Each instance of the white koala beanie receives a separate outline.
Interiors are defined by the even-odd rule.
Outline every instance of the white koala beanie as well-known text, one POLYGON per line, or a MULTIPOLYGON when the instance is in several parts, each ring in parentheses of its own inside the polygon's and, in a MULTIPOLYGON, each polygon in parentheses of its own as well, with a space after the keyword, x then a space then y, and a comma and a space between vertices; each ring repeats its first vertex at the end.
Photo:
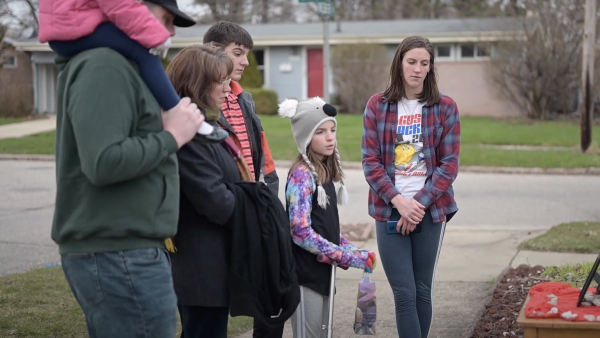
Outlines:
MULTIPOLYGON (((334 106, 327 103, 317 96, 300 102, 294 99, 286 99, 280 103, 278 112, 281 117, 291 119, 292 132, 299 152, 302 156, 304 161, 310 169, 317 182, 317 188, 318 192, 317 199, 318 203, 321 208, 325 209, 328 203, 328 198, 322 186, 319 182, 315 168, 306 155, 308 146, 312 139, 317 128, 326 121, 333 121, 337 127, 337 122, 335 118, 337 111, 334 106)), ((346 204, 348 200, 348 193, 342 181, 340 184, 337 193, 338 204, 346 204)), ((341 169, 341 161, 338 150, 336 145, 334 153, 339 166, 341 169)))

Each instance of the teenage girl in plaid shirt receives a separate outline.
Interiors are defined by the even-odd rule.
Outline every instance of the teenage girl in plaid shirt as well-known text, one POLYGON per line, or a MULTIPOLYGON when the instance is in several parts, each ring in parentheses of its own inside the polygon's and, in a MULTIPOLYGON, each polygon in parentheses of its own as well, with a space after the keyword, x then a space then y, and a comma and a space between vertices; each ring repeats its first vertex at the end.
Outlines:
POLYGON ((418 36, 405 38, 397 49, 391 67, 389 85, 384 92, 373 95, 367 104, 363 117, 362 160, 365 177, 370 186, 369 199, 369 213, 376 221, 377 241, 383 267, 394 294, 398 335, 402 338, 427 338, 429 333, 433 315, 432 290, 434 275, 446 224, 458 209, 454 197, 452 185, 458 173, 460 138, 460 125, 457 105, 451 98, 439 93, 434 64, 434 50, 429 40, 418 36), (390 232, 386 226, 388 221, 393 221, 390 232))

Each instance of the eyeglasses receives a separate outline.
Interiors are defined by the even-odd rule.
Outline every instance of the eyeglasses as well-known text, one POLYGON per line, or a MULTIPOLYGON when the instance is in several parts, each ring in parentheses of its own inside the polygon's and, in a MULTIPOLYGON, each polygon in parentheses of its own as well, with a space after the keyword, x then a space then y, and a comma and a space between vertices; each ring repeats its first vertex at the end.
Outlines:
POLYGON ((230 83, 232 79, 231 78, 227 78, 221 81, 219 81, 219 84, 221 84, 224 90, 227 86, 229 86, 230 83))

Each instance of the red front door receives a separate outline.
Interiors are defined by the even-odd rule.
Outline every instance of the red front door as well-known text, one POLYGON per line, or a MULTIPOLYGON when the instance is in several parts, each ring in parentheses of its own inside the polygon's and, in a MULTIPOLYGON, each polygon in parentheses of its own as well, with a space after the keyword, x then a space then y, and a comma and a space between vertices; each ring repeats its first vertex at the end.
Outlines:
POLYGON ((323 54, 322 49, 308 49, 307 51, 308 75, 308 96, 309 98, 317 96, 323 98, 323 87, 324 83, 323 76, 323 54))

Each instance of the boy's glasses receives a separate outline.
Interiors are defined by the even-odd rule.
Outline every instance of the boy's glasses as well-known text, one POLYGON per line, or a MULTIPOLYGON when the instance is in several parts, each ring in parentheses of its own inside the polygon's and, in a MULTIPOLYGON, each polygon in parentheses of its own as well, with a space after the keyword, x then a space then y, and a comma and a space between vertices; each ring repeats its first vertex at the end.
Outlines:
POLYGON ((218 83, 221 84, 224 90, 228 85, 229 85, 232 79, 231 78, 227 78, 223 80, 218 83))

